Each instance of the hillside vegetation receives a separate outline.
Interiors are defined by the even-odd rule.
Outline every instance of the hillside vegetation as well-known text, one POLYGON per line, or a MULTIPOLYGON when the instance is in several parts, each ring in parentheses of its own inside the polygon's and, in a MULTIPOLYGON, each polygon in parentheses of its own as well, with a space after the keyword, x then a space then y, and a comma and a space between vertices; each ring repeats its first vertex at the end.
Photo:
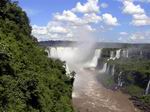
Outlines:
POLYGON ((36 40, 31 34, 31 27, 29 24, 29 20, 26 14, 17 4, 17 2, 12 2, 9 0, 0 0, 0 112, 71 112, 73 111, 71 103, 72 80, 66 76, 66 72, 64 66, 65 63, 58 60, 48 59, 47 54, 42 48, 39 48, 36 40))
MULTIPOLYGON (((109 66, 108 69, 105 74, 102 75, 100 79, 104 86, 108 88, 112 88, 114 90, 120 90, 130 95, 131 95, 131 100, 132 98, 134 104, 139 108, 145 112, 149 112, 150 108, 150 87, 146 93, 150 79, 150 55, 149 46, 146 47, 142 47, 138 49, 137 48, 129 48, 133 51, 131 52, 129 52, 129 57, 125 57, 121 56, 119 59, 111 60, 107 61, 110 57, 110 51, 112 51, 115 49, 104 49, 102 53, 102 57, 99 61, 99 63, 103 63, 107 62, 109 66), (112 74, 112 69, 114 65, 114 74, 112 74), (142 50, 142 55, 141 53, 142 50), (137 51, 135 50, 137 49, 137 51)), ((101 67, 100 64, 99 66, 101 67)), ((122 53, 121 54, 122 56, 122 53)))

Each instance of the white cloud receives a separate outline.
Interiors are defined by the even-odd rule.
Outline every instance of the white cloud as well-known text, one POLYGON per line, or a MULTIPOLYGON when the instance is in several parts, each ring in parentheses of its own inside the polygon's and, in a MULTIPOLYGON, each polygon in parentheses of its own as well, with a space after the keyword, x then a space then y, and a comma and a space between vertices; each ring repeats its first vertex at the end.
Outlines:
POLYGON ((43 26, 40 26, 40 27, 36 25, 33 25, 32 28, 32 32, 33 34, 37 34, 38 32, 39 35, 43 35, 47 34, 47 28, 43 26))
POLYGON ((142 35, 138 33, 134 33, 136 34, 132 34, 130 37, 130 39, 135 41, 136 40, 142 40, 146 38, 142 35))
MULTIPOLYGON (((126 0, 127 1, 136 2, 149 3, 150 3, 150 0, 126 0)), ((121 2, 125 1, 125 0, 116 0, 121 2)))
POLYGON ((33 35, 40 41, 44 40, 48 40, 49 38, 47 36, 47 32, 48 34, 47 29, 45 26, 41 26, 33 25, 32 28, 32 35, 33 35))
POLYGON ((67 33, 68 32, 67 29, 64 28, 60 26, 55 26, 57 27, 54 26, 49 28, 48 27, 48 31, 54 33, 67 33))
POLYGON ((142 9, 140 5, 135 5, 132 0, 125 0, 123 1, 122 1, 124 6, 123 7, 123 13, 129 14, 132 15, 132 20, 131 24, 136 25, 134 26, 139 26, 150 25, 150 17, 147 16, 145 10, 143 8, 142 9))
POLYGON ((134 14, 133 17, 132 24, 136 26, 150 25, 150 19, 147 15, 143 14, 134 14))
POLYGON ((39 41, 47 40, 52 39, 57 39, 61 37, 62 38, 64 38, 66 36, 70 37, 67 35, 71 34, 71 31, 67 29, 62 25, 57 22, 52 21, 54 22, 49 22, 47 26, 41 26, 33 25, 32 28, 32 35, 33 35, 38 38, 39 41))
POLYGON ((149 18, 144 14, 134 14, 133 17, 135 19, 143 20, 144 18, 144 20, 149 18))
POLYGON ((75 8, 74 8, 71 10, 75 12, 86 13, 95 13, 99 12, 98 0, 88 0, 88 2, 82 5, 80 2, 77 3, 75 8))
POLYGON ((60 21, 64 21, 76 23, 76 22, 80 22, 81 20, 75 15, 77 14, 75 14, 71 11, 67 10, 69 11, 64 10, 62 14, 57 13, 54 15, 54 19, 60 21))
MULTIPOLYGON (((63 24, 58 24, 58 23, 53 21, 53 22, 48 23, 48 25, 46 26, 42 26, 44 27, 33 25, 32 27, 33 31, 32 29, 32 35, 33 35, 38 38, 39 41, 50 40, 48 39, 53 40, 76 40, 77 36, 77 34, 79 38, 79 34, 78 33, 82 31, 83 30, 87 32, 88 32, 89 35, 91 31, 91 33, 95 31, 96 31, 96 29, 91 27, 89 24, 81 25, 77 26, 68 24, 69 25, 63 24), (78 30, 80 29, 81 31, 78 30)), ((80 34, 81 38, 83 37, 80 34)))
POLYGON ((108 6, 108 4, 106 3, 101 3, 100 7, 101 6, 103 8, 107 8, 108 6))
POLYGON ((142 31, 138 32, 128 33, 128 35, 124 36, 125 35, 120 35, 122 36, 118 38, 119 41, 124 42, 128 42, 141 43, 149 43, 150 41, 150 36, 149 38, 150 32, 150 30, 145 30, 147 31, 142 31))
POLYGON ((85 20, 85 23, 97 23, 102 20, 102 18, 94 13, 90 13, 92 14, 84 14, 84 16, 82 20, 85 20))
POLYGON ((121 41, 122 41, 122 37, 119 37, 118 40, 121 41))
POLYGON ((105 24, 113 26, 119 25, 118 22, 117 18, 112 16, 111 14, 107 13, 106 13, 102 15, 103 20, 105 24))
POLYGON ((91 27, 90 25, 87 25, 85 26, 88 31, 92 31, 92 32, 96 31, 96 29, 91 27))
POLYGON ((148 20, 133 20, 132 23, 133 25, 138 26, 150 25, 150 21, 148 20))
POLYGON ((144 9, 142 9, 140 5, 136 5, 132 3, 134 2, 128 0, 124 0, 123 3, 124 7, 123 8, 123 12, 127 14, 141 14, 145 13, 144 9))
POLYGON ((139 2, 143 2, 150 3, 150 0, 131 0, 134 1, 139 2))
POLYGON ((69 33, 65 36, 71 38, 73 37, 73 33, 69 33))
POLYGON ((101 17, 98 15, 94 13, 88 13, 90 14, 87 13, 80 17, 77 17, 77 15, 71 11, 67 10, 69 11, 63 11, 63 13, 61 14, 56 13, 54 16, 54 19, 58 21, 67 22, 69 22, 73 24, 74 25, 80 26, 78 25, 82 26, 80 25, 85 25, 91 23, 99 23, 97 22, 101 21, 101 17))
POLYGON ((120 32, 120 35, 125 36, 129 34, 126 32, 120 32))
MULTIPOLYGON (((80 38, 84 38, 85 37, 80 34, 85 35, 86 32, 88 34, 85 36, 94 35, 92 34, 98 30, 95 27, 94 29, 95 24, 97 24, 101 22, 103 22, 108 25, 106 27, 113 26, 119 25, 118 24, 117 18, 112 16, 112 15, 107 13, 102 15, 103 17, 100 16, 99 9, 98 0, 88 0, 86 4, 85 2, 83 5, 81 3, 77 3, 76 7, 71 9, 72 10, 65 10, 61 13, 57 13, 53 14, 53 19, 46 25, 48 26, 42 26, 44 27, 33 25, 33 26, 32 34, 36 37, 37 37, 39 41, 44 40, 46 40, 42 37, 46 37, 46 39, 58 39, 62 40, 60 39, 66 40, 64 39, 71 40, 69 39, 73 40, 80 37, 80 38)), ((105 29, 109 30, 107 28, 105 29)))

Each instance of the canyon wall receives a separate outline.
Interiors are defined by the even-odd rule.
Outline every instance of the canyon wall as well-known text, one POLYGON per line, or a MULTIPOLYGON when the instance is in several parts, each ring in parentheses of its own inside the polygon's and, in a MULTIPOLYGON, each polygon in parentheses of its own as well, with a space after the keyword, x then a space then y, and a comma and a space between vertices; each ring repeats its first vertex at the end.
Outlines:
POLYGON ((145 111, 146 111, 150 110, 150 65, 150 53, 149 46, 145 47, 141 47, 135 48, 136 47, 128 48, 120 48, 122 49, 114 48, 104 48, 101 53, 101 58, 99 58, 98 62, 97 69, 102 76, 99 78, 102 83, 108 88, 110 88, 114 90, 120 90, 126 93, 131 95, 133 97, 130 99, 134 100, 135 105, 140 106, 138 107, 145 111), (101 74, 102 72, 103 74, 103 75, 101 74))

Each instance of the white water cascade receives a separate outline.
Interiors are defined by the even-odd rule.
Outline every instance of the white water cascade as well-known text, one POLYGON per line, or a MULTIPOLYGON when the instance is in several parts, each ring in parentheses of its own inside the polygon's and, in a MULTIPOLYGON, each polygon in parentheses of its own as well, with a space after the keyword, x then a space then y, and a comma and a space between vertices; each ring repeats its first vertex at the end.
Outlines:
POLYGON ((95 68, 97 66, 98 62, 98 60, 101 56, 101 51, 103 50, 99 49, 96 49, 93 57, 92 60, 88 61, 85 65, 85 67, 95 68))
POLYGON ((58 58, 57 48, 53 47, 51 48, 50 49, 50 56, 48 57, 57 58, 58 58))
POLYGON ((150 79, 147 85, 147 87, 145 91, 145 94, 148 95, 150 91, 150 79))
POLYGON ((107 66, 105 73, 110 73, 110 65, 108 63, 107 66))
POLYGON ((67 63, 66 62, 65 68, 67 76, 68 75, 71 73, 71 72, 67 63))
MULTIPOLYGON (((82 51, 79 48, 75 47, 50 47, 46 49, 47 54, 48 52, 48 57, 59 59, 63 61, 66 61, 66 67, 65 65, 66 73, 69 74, 70 72, 70 68, 71 70, 70 65, 72 65, 74 63, 78 64, 76 63, 80 62, 81 64, 82 60, 82 56, 78 57, 79 55, 77 54, 81 53, 82 55, 82 51)), ((99 57, 100 59, 101 53, 101 49, 96 49, 94 53, 92 58, 90 60, 86 60, 85 63, 83 60, 83 66, 86 67, 93 68, 94 70, 97 65, 99 57)), ((84 56, 83 58, 85 58, 84 56)))
POLYGON ((128 58, 129 57, 129 53, 128 49, 124 49, 123 52, 123 57, 128 58))
POLYGON ((50 53, 47 53, 50 55, 48 57, 61 59, 63 61, 67 61, 67 59, 72 57, 75 52, 76 52, 77 48, 67 47, 49 47, 50 51, 50 53))
POLYGON ((121 55, 121 49, 120 49, 116 51, 116 58, 119 59, 121 55))
POLYGON ((122 87, 123 84, 121 78, 122 72, 120 72, 118 76, 118 86, 121 87, 122 87))
MULTIPOLYGON (((66 61, 66 65, 64 65, 64 66, 66 70, 66 74, 68 77, 72 69, 76 72, 75 79, 73 86, 73 94, 72 92, 73 103, 75 107, 78 107, 86 111, 97 112, 126 112, 126 111, 131 112, 135 112, 133 111, 127 111, 133 108, 132 107, 128 101, 125 96, 119 93, 106 89, 96 80, 97 76, 97 71, 92 71, 84 68, 86 63, 89 62, 89 67, 96 67, 98 63, 98 60, 101 56, 101 49, 94 49, 89 47, 89 48, 86 47, 82 49, 82 47, 50 47, 45 51, 48 52, 48 57, 54 58, 57 59, 57 58, 63 61, 66 61), (120 100, 125 99, 122 103, 120 100), (125 110, 125 111, 121 111, 121 110, 125 110)), ((107 63, 104 63, 103 68, 98 72, 101 73, 105 73, 108 69, 109 67, 107 63)), ((116 57, 121 57, 115 55, 115 51, 113 52, 111 56, 112 58, 116 59, 116 57)), ((117 80, 119 81, 118 85, 122 86, 121 78, 121 74, 120 73, 120 78, 117 80)), ((111 71, 113 76, 114 72, 115 67, 113 66, 111 71)), ((118 55, 120 54, 119 52, 118 55)))
POLYGON ((106 62, 103 66, 102 70, 98 71, 101 73, 105 73, 107 69, 107 64, 106 62))
POLYGON ((72 61, 72 58, 74 54, 77 50, 77 48, 67 47, 48 47, 46 50, 46 51, 48 54, 49 59, 51 57, 52 58, 59 59, 63 61, 66 61, 66 65, 65 63, 64 67, 66 71, 66 74, 68 77, 71 72, 69 64, 70 64, 70 61, 72 61))
POLYGON ((112 51, 110 53, 110 59, 115 60, 115 53, 116 52, 112 51))
POLYGON ((115 65, 113 65, 111 73, 112 76, 114 76, 115 72, 115 65))
POLYGON ((44 51, 48 53, 48 57, 50 58, 50 49, 48 48, 44 51))
POLYGON ((126 57, 129 58, 129 50, 127 49, 126 53, 126 57))
MULTIPOLYGON (((121 49, 118 50, 114 51, 111 51, 110 54, 110 58, 106 60, 109 60, 107 61, 112 60, 119 59, 121 56, 121 49), (115 54, 116 51, 116 56, 115 54)), ((123 51, 123 55, 125 55, 125 57, 128 57, 128 51, 127 53, 124 49, 123 51)))
POLYGON ((141 49, 140 53, 140 57, 144 56, 143 55, 143 51, 141 49))

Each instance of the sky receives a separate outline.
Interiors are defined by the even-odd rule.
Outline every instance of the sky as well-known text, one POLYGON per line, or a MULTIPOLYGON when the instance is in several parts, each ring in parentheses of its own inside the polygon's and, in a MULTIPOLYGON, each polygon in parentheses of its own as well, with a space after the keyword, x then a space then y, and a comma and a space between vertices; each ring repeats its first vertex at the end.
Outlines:
POLYGON ((85 40, 85 37, 89 37, 98 41, 111 42, 118 42, 141 43, 150 43, 150 0, 18 0, 20 5, 27 14, 30 20, 30 23, 32 27, 32 33, 39 41, 54 40, 85 40))

